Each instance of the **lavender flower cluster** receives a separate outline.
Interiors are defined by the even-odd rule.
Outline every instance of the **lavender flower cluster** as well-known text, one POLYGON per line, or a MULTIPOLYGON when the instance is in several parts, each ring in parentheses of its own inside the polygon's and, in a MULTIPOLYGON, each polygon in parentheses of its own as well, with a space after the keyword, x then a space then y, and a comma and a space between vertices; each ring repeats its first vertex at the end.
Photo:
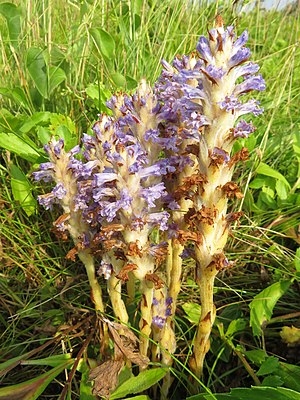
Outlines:
MULTIPOLYGON (((263 111, 258 101, 251 99, 241 100, 252 90, 261 91, 265 89, 265 83, 261 75, 257 74, 260 66, 250 61, 250 50, 244 46, 249 38, 246 30, 236 39, 232 25, 224 29, 222 19, 217 18, 216 27, 209 31, 208 38, 201 36, 194 53, 175 58, 172 64, 162 60, 163 70, 153 89, 143 80, 133 95, 119 93, 106 102, 113 116, 102 114, 93 127, 93 135, 84 134, 81 145, 65 153, 63 139, 53 140, 45 148, 51 162, 40 164, 40 170, 34 173, 35 180, 54 181, 55 185, 49 194, 39 196, 39 202, 49 210, 55 204, 61 204, 65 214, 54 223, 59 231, 70 231, 78 252, 87 249, 93 254, 102 255, 99 272, 108 281, 113 279, 120 284, 120 293, 113 292, 112 285, 108 286, 116 317, 127 319, 122 298, 125 281, 140 281, 141 303, 141 331, 150 338, 153 330, 168 331, 171 338, 177 295, 180 287, 178 282, 174 282, 180 275, 181 254, 189 252, 203 266, 196 274, 203 277, 204 269, 214 264, 216 272, 229 264, 223 253, 229 219, 235 220, 238 216, 226 215, 227 199, 241 196, 236 184, 230 181, 235 163, 247 159, 246 148, 231 156, 233 143, 240 138, 247 138, 255 129, 252 123, 240 118, 247 114, 260 115, 263 111), (170 260, 170 243, 181 249, 176 260, 170 260), (165 259, 171 267, 166 268, 165 259), (155 296, 160 292, 160 300, 155 296), (153 235, 153 230, 160 235, 153 235)), ((149 344, 145 342, 143 349, 147 355, 149 344)))

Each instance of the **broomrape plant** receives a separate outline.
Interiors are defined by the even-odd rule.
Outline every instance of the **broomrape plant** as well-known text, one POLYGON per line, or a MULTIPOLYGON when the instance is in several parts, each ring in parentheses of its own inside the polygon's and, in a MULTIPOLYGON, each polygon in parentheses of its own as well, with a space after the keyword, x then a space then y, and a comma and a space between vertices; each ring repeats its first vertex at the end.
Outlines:
MULTIPOLYGON (((143 80, 133 95, 117 94, 106 103, 114 116, 101 115, 93 127, 94 135, 84 135, 81 144, 66 154, 63 141, 54 139, 45 147, 51 161, 41 165, 39 171, 34 174, 36 179, 54 180, 56 185, 50 194, 39 196, 40 203, 50 209, 55 202, 62 206, 64 213, 54 224, 63 237, 67 230, 76 245, 69 256, 77 254, 86 267, 96 311, 105 312, 96 272, 105 279, 115 317, 125 324, 130 323, 127 312, 127 305, 135 301, 136 288, 140 296, 139 307, 140 355, 171 367, 176 345, 174 322, 177 299, 181 284, 182 259, 186 256, 194 258, 196 267, 196 280, 199 286, 201 309, 201 316, 194 342, 194 352, 189 364, 198 378, 202 374, 204 358, 209 348, 209 338, 216 314, 213 299, 214 280, 218 272, 231 266, 223 251, 226 243, 231 223, 240 219, 241 212, 227 213, 228 200, 244 196, 232 178, 235 164, 248 158, 248 150, 244 148, 232 155, 232 147, 236 140, 247 137, 255 130, 253 124, 240 118, 247 114, 260 115, 263 110, 255 99, 242 100, 244 95, 253 90, 263 91, 266 83, 258 73, 259 65, 249 61, 250 51, 245 45, 249 37, 246 30, 236 39, 232 25, 224 29, 222 18, 218 16, 215 28, 209 31, 208 38, 201 36, 194 52, 188 56, 176 57, 171 65, 162 60, 163 70, 153 89, 143 80), (101 256, 100 264, 95 268, 95 255, 101 256)), ((162 396, 166 397, 171 381, 168 375, 163 384, 162 396)))

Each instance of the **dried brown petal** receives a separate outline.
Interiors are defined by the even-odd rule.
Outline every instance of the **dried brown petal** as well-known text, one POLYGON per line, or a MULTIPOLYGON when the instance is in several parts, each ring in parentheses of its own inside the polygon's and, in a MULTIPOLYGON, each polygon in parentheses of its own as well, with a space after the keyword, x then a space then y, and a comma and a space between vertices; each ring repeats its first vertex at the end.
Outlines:
POLYGON ((207 177, 203 174, 198 173, 200 174, 194 174, 189 177, 184 178, 183 181, 182 185, 181 185, 176 189, 174 193, 174 197, 176 200, 180 199, 184 196, 189 198, 194 194, 193 192, 193 188, 195 192, 199 188, 201 193, 203 192, 203 185, 208 182, 207 177), (190 193, 191 191, 192 189, 192 193, 190 193), (197 188, 194 187, 197 186, 197 188))
POLYGON ((57 220, 52 224, 57 227, 58 226, 62 224, 63 224, 70 219, 70 214, 68 213, 66 213, 57 218, 57 220))
POLYGON ((78 252, 77 248, 76 247, 72 248, 68 253, 67 252, 66 259, 71 259, 73 261, 77 260, 76 259, 76 257, 75 257, 78 252))
POLYGON ((213 225, 216 217, 217 215, 217 210, 214 208, 205 207, 204 204, 201 209, 198 212, 199 215, 197 219, 203 223, 210 225, 213 225))
POLYGON ((227 182, 224 186, 223 184, 222 189, 225 193, 228 198, 233 198, 235 197, 239 199, 244 197, 240 190, 238 186, 235 182, 229 181, 231 182, 227 182))
POLYGON ((237 162, 241 161, 245 161, 249 159, 249 152, 247 148, 243 147, 243 148, 233 155, 228 163, 228 168, 231 169, 237 162))
POLYGON ((122 268, 116 277, 124 282, 128 281, 129 279, 128 273, 137 269, 138 267, 137 265, 132 263, 128 263, 122 268))
POLYGON ((177 233, 178 233, 177 240, 178 240, 180 244, 184 244, 189 240, 194 242, 198 244, 202 244, 203 238, 202 240, 202 235, 198 232, 186 231, 182 230, 178 230, 177 233))
POLYGON ((162 280, 157 274, 153 273, 148 273, 145 275, 145 279, 149 281, 154 283, 155 289, 159 289, 165 286, 164 282, 162 280))
POLYGON ((239 219, 245 214, 241 211, 237 212, 235 212, 227 214, 226 219, 227 223, 227 227, 230 223, 237 221, 239 221, 239 219))
POLYGON ((137 256, 142 257, 143 254, 142 253, 141 249, 139 248, 138 241, 134 242, 130 242, 128 245, 127 253, 126 254, 130 256, 137 256))
POLYGON ((113 234, 113 233, 117 232, 121 232, 124 230, 124 226, 121 224, 112 224, 105 227, 102 227, 101 232, 100 230, 100 235, 104 238, 110 239, 113 234))

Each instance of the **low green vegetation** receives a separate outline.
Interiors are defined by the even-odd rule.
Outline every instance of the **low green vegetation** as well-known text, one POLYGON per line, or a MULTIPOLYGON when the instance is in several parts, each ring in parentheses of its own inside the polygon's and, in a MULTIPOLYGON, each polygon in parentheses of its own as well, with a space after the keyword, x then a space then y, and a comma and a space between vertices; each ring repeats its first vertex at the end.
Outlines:
MULTIPOLYGON (((47 193, 47 183, 35 183, 31 175, 47 157, 43 147, 54 136, 64 138, 68 150, 78 144, 83 133, 89 132, 99 113, 110 112, 105 103, 114 92, 133 92, 142 78, 153 84, 161 72, 161 58, 171 62, 176 54, 188 54, 195 49, 198 38, 213 22, 217 14, 221 14, 226 25, 235 24, 238 33, 248 28, 253 61, 258 61, 268 89, 257 96, 266 111, 254 121, 257 129, 254 134, 235 143, 235 151, 247 146, 251 159, 236 169, 235 179, 246 196, 229 204, 232 211, 243 211, 244 215, 234 227, 225 250, 232 267, 218 275, 215 284, 215 300, 217 315, 211 337, 211 347, 206 357, 203 380, 198 385, 197 394, 188 361, 200 315, 199 292, 193 273, 195 266, 192 258, 184 261, 182 289, 179 296, 176 313, 176 334, 178 346, 171 371, 173 382, 169 396, 171 400, 230 399, 300 399, 300 367, 299 363, 300 329, 299 287, 300 267, 300 53, 299 40, 300 34, 299 7, 291 5, 279 11, 263 9, 257 1, 218 1, 214 2, 171 0, 68 0, 14 0, 0 3, 0 177, 1 181, 0 204, 0 399, 94 399, 88 372, 101 361, 100 335, 85 269, 78 259, 74 260, 65 257, 73 246, 55 235, 53 223, 58 216, 57 211, 46 211, 37 204, 37 194, 47 193), (251 12, 246 4, 253 5, 251 12)), ((166 368, 151 369, 138 374, 138 370, 125 367, 119 378, 119 385, 110 399, 156 400, 160 397, 160 381, 167 372, 166 368)), ((109 298, 105 297, 107 317, 113 318, 109 298)), ((131 321, 137 321, 134 307, 130 312, 131 321)), ((138 335, 138 325, 131 324, 133 331, 138 335)))

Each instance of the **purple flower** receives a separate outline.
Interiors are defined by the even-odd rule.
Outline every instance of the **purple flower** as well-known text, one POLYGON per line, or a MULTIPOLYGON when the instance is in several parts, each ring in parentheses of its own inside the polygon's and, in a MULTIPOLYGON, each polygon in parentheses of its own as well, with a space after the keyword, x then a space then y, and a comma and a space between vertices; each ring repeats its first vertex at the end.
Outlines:
POLYGON ((166 318, 164 318, 158 315, 155 315, 152 319, 152 324, 156 325, 159 329, 162 329, 164 326, 166 322, 166 318))
POLYGON ((118 179, 118 175, 116 173, 108 172, 104 172, 102 173, 98 173, 94 175, 94 179, 96 186, 101 186, 106 183, 108 182, 112 182, 118 179))
POLYGON ((107 222, 112 222, 116 216, 120 208, 121 208, 119 203, 118 202, 108 201, 102 201, 98 203, 101 206, 100 213, 101 216, 106 218, 107 222))
POLYGON ((153 299, 152 304, 156 306, 160 303, 159 302, 154 296, 153 299))
POLYGON ((48 194, 38 196, 38 198, 39 204, 40 204, 45 207, 46 210, 51 210, 53 206, 57 201, 57 200, 56 196, 52 193, 48 193, 48 194))
POLYGON ((158 164, 153 164, 153 165, 139 170, 138 173, 141 179, 147 178, 153 176, 159 176, 164 173, 161 167, 160 163, 156 163, 158 164))
POLYGON ((191 248, 185 248, 181 254, 180 256, 182 259, 195 258, 195 250, 191 248))
POLYGON ((214 65, 209 65, 202 71, 204 72, 208 75, 215 80, 219 80, 223 78, 223 77, 226 73, 226 72, 222 67, 218 68, 214 65))
POLYGON ((230 59, 228 62, 228 68, 230 69, 237 65, 241 64, 247 60, 248 60, 251 54, 250 50, 247 48, 240 48, 230 59))
POLYGON ((228 112, 233 111, 241 104, 237 98, 232 95, 233 96, 226 96, 224 101, 218 103, 221 109, 225 109, 228 112))
POLYGON ((248 123, 244 120, 240 120, 237 124, 233 131, 233 134, 235 138, 241 137, 242 138, 246 138, 252 133, 255 131, 255 127, 251 124, 253 123, 248 123))
POLYGON ((117 202, 119 208, 121 209, 128 210, 130 207, 133 199, 129 194, 129 192, 127 188, 122 188, 120 192, 120 198, 117 202))
POLYGON ((202 36, 200 36, 198 43, 196 47, 197 50, 200 54, 203 59, 208 62, 212 62, 213 60, 213 59, 209 43, 206 37, 202 36))
POLYGON ((240 77, 241 76, 250 75, 256 73, 260 69, 259 65, 252 62, 250 62, 243 65, 239 66, 235 68, 235 74, 236 78, 240 77))
POLYGON ((66 196, 67 192, 67 191, 62 183, 58 183, 53 189, 52 192, 55 197, 60 200, 62 199, 66 196))
POLYGON ((112 274, 113 268, 111 263, 104 262, 103 259, 100 264, 100 266, 98 270, 98 275, 103 275, 106 280, 108 280, 112 274))
POLYGON ((237 108, 237 114, 240 116, 249 113, 253 113, 255 117, 256 116, 260 115, 264 110, 263 108, 259 108, 260 102, 256 100, 252 99, 247 102, 243 104, 241 102, 240 104, 237 108))
MULTIPOLYGON (((40 171, 36 171, 32 173, 33 176, 36 181, 38 181, 42 180, 45 182, 49 182, 53 180, 54 179, 54 175, 52 170, 42 170, 40 171)), ((48 163, 51 164, 53 163, 48 163)))
POLYGON ((158 227, 163 231, 169 230, 168 229, 168 220, 170 216, 168 212, 164 211, 163 212, 153 213, 148 215, 146 219, 150 226, 151 225, 153 227, 158 227))
POLYGON ((228 163, 230 159, 230 157, 228 153, 224 150, 221 148, 215 147, 213 150, 212 155, 212 159, 215 156, 221 156, 223 158, 223 162, 228 163))
POLYGON ((256 90, 261 91, 265 90, 266 87, 265 82, 261 75, 256 75, 258 76, 250 76, 250 77, 246 79, 240 84, 235 87, 233 94, 236 96, 246 93, 252 90, 256 90))
POLYGON ((148 188, 143 189, 140 191, 141 197, 145 199, 148 204, 149 205, 147 206, 151 208, 156 206, 155 201, 162 197, 166 193, 166 189, 164 183, 160 183, 158 184, 148 188))
POLYGON ((64 140, 61 138, 60 138, 57 143, 53 146, 53 149, 54 153, 57 157, 60 156, 61 152, 64 147, 64 140))
POLYGON ((167 297, 165 302, 167 306, 169 306, 173 304, 173 298, 171 297, 167 297))
POLYGON ((245 30, 234 43, 233 46, 234 50, 237 51, 248 41, 248 32, 249 31, 245 30))
POLYGON ((95 188, 93 191, 93 199, 97 202, 98 202, 105 197, 111 197, 115 196, 115 190, 112 188, 101 187, 99 188, 95 188))

